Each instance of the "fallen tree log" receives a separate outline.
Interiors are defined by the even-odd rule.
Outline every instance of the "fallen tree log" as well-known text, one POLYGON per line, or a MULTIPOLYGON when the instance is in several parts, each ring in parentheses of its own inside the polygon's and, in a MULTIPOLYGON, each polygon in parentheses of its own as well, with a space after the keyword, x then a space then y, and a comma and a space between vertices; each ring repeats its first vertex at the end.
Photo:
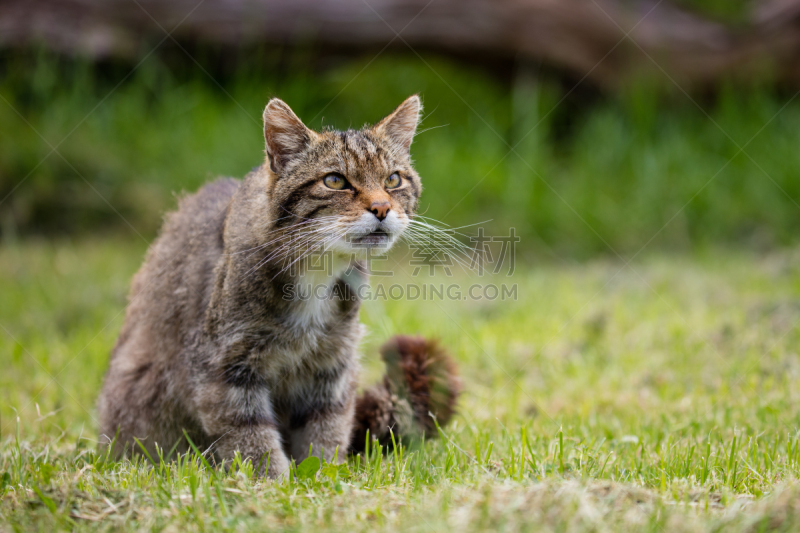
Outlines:
POLYGON ((0 4, 0 48, 44 45, 60 52, 98 57, 141 55, 144 43, 171 39, 234 46, 312 42, 335 46, 417 48, 511 58, 522 56, 575 74, 605 88, 615 88, 642 72, 661 71, 687 87, 717 83, 720 79, 769 75, 776 81, 800 86, 800 0, 774 0, 759 4, 749 23, 735 29, 681 9, 664 0, 382 0, 3 0, 0 4))

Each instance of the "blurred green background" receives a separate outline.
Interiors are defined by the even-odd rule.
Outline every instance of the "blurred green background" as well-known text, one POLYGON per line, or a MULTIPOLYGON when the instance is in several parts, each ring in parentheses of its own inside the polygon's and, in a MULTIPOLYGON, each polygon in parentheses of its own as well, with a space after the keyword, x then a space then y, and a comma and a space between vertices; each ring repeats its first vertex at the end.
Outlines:
MULTIPOLYGON (((647 77, 611 94, 525 61, 495 69, 435 55, 393 52, 322 56, 313 48, 253 48, 231 56, 207 48, 191 49, 194 62, 174 50, 141 55, 137 62, 116 60, 98 62, 36 50, 5 52, 0 58, 0 231, 5 242, 36 236, 77 236, 102 233, 150 239, 157 233, 163 213, 175 205, 174 196, 222 175, 240 177, 263 160, 260 113, 269 97, 283 97, 310 126, 358 127, 378 120, 412 92, 422 94, 426 115, 412 152, 425 186, 421 211, 453 227, 488 220, 499 232, 515 226, 525 249, 553 256, 586 257, 602 254, 631 256, 644 248, 687 250, 712 246, 743 246, 760 250, 796 244, 800 219, 799 142, 800 106, 792 91, 763 81, 724 83, 710 91, 686 93, 664 76, 647 77)), ((749 3, 689 0, 681 4, 735 24, 749 3)))

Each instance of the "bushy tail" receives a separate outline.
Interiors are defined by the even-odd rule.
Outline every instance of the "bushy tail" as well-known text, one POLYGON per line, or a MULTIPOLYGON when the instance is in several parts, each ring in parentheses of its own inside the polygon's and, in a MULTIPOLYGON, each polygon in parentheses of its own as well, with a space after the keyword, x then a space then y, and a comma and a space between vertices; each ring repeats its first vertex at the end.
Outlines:
POLYGON ((385 446, 392 442, 390 429, 397 441, 404 438, 424 436, 432 437, 437 435, 434 418, 441 427, 448 423, 455 411, 455 404, 461 388, 454 361, 436 342, 419 337, 397 336, 388 341, 380 350, 386 366, 386 374, 382 382, 365 391, 357 400, 355 420, 351 442, 351 453, 358 453, 364 451, 368 430, 371 440, 377 440, 385 446))

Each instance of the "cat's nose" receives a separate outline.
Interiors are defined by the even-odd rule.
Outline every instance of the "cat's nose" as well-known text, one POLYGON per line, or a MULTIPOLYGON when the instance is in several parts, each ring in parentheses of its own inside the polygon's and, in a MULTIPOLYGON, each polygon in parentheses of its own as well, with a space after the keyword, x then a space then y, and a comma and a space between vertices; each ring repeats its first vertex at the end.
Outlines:
POLYGON ((369 211, 377 217, 379 221, 383 221, 389 213, 390 209, 390 203, 386 201, 381 202, 373 202, 370 207, 369 211))

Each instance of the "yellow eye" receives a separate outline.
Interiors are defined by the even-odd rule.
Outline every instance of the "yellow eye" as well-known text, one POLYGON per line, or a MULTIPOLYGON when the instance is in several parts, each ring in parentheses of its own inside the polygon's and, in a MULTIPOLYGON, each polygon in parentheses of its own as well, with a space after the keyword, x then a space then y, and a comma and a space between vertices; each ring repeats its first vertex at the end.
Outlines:
POLYGON ((385 179, 385 186, 387 189, 391 189, 399 187, 401 183, 401 179, 397 172, 385 179))
POLYGON ((335 190, 341 190, 345 188, 347 184, 346 179, 341 176, 337 174, 327 174, 323 179, 324 184, 328 187, 335 190))

